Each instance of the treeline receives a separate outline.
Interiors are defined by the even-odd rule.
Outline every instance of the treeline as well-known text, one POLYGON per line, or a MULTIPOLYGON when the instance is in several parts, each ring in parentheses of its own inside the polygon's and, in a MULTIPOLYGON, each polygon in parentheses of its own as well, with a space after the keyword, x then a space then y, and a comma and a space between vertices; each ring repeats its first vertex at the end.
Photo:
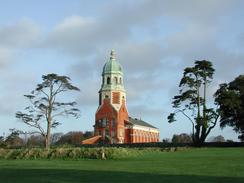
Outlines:
MULTIPOLYGON (((16 148, 27 147, 31 148, 36 147, 45 147, 45 138, 41 135, 19 134, 18 131, 13 131, 6 137, 0 136, 0 148, 16 148)), ((65 134, 63 133, 55 133, 51 135, 51 145, 54 146, 66 146, 64 145, 73 146, 77 146, 82 143, 80 142, 93 136, 93 132, 91 131, 84 131, 86 132, 78 131, 71 131, 65 134)))
MULTIPOLYGON (((42 148, 45 147, 45 139, 40 135, 30 135, 20 134, 16 131, 12 131, 7 137, 0 136, 0 148, 33 148, 38 147, 42 148)), ((93 136, 93 132, 91 131, 84 131, 86 132, 78 131, 71 131, 65 134, 63 133, 55 133, 51 135, 51 146, 56 147, 65 147, 65 146, 69 147, 73 146, 75 147, 82 146, 81 143, 84 140, 89 138, 93 136)), ((161 147, 162 145, 167 144, 167 145, 171 144, 173 144, 169 146, 175 146, 175 144, 182 144, 179 146, 184 146, 193 143, 191 136, 191 135, 184 133, 180 134, 174 134, 172 138, 173 139, 163 139, 162 142, 157 143, 156 147, 161 147)), ((207 141, 210 142, 221 143, 225 142, 229 143, 233 143, 233 140, 225 139, 223 136, 219 135, 218 136, 214 136, 209 138, 207 141)), ((151 143, 145 143, 139 146, 145 147, 150 146, 154 147, 155 143, 149 144, 151 143)), ((97 145, 100 146, 107 145, 102 143, 102 144, 97 145)), ((123 145, 118 145, 123 148, 123 145)))

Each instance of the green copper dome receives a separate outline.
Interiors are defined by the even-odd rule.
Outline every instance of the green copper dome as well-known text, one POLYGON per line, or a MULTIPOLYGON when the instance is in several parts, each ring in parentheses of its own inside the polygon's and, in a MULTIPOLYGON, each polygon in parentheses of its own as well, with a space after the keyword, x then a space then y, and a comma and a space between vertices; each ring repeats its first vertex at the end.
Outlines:
POLYGON ((122 73, 122 68, 120 64, 116 61, 115 56, 115 52, 113 49, 111 52, 110 60, 106 62, 103 68, 103 73, 101 74, 105 75, 103 74, 115 73, 119 72, 122 73))

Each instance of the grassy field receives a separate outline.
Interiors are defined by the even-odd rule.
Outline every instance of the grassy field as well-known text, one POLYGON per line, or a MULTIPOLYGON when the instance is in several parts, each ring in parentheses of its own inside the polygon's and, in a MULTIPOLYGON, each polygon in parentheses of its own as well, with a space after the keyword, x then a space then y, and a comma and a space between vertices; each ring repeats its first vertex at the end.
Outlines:
POLYGON ((90 182, 111 182, 115 183, 120 182, 135 182, 139 183, 148 182, 163 182, 168 183, 172 182, 179 183, 218 182, 223 183, 244 182, 244 148, 204 148, 202 149, 190 149, 182 151, 172 152, 148 152, 138 157, 118 160, 0 160, 0 183, 67 183, 90 182))

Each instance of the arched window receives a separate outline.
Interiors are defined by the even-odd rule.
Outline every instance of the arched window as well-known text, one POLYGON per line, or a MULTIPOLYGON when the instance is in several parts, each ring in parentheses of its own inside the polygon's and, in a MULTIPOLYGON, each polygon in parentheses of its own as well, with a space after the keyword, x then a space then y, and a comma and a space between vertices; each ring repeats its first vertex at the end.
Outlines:
POLYGON ((118 78, 116 77, 114 77, 114 83, 117 84, 118 84, 118 78))
POLYGON ((122 78, 120 78, 120 84, 122 84, 122 78))
POLYGON ((110 77, 107 77, 107 84, 110 84, 110 77))

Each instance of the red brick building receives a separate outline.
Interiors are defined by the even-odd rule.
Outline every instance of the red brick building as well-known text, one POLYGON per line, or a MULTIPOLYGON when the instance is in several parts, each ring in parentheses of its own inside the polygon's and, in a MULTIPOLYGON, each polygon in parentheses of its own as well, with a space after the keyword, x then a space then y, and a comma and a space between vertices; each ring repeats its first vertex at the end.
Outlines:
POLYGON ((95 121, 94 130, 95 136, 93 139, 89 139, 82 142, 85 144, 95 143, 99 140, 105 140, 109 143, 134 143, 159 142, 159 130, 155 127, 139 119, 129 117, 129 115, 126 106, 126 93, 124 88, 122 66, 116 61, 114 52, 112 49, 110 59, 105 64, 103 68, 102 77, 102 83, 101 88, 99 92, 99 105, 95 115, 95 121))

